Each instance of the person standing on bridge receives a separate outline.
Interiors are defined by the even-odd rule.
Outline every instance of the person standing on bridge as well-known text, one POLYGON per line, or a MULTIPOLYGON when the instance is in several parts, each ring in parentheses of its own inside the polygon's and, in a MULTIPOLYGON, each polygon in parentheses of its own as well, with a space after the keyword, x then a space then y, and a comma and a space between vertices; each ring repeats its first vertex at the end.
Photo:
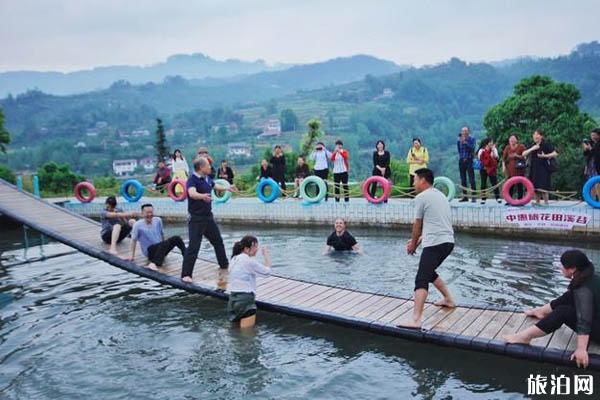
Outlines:
POLYGON ((590 339, 600 344, 600 275, 596 274, 592 263, 581 250, 567 250, 561 256, 561 274, 571 281, 566 292, 558 298, 543 306, 530 310, 525 311, 526 316, 540 319, 536 324, 518 333, 503 336, 503 339, 509 343, 529 344, 535 338, 542 337, 558 330, 563 324, 574 330, 577 336, 576 350, 572 353, 571 358, 580 367, 587 367, 589 360, 587 349, 590 339))
POLYGON ((194 172, 187 182, 186 187, 188 198, 188 220, 189 242, 183 261, 181 279, 186 282, 193 283, 192 276, 203 236, 205 236, 213 247, 216 255, 218 264, 221 269, 227 269, 229 264, 220 231, 213 217, 211 206, 212 199, 211 194, 213 189, 221 191, 236 191, 235 187, 228 188, 215 184, 213 180, 210 176, 211 170, 211 166, 208 160, 202 156, 195 159, 193 164, 194 172))
POLYGON ((131 254, 128 260, 134 262, 137 242, 139 241, 142 252, 148 259, 150 263, 145 267, 156 271, 163 264, 164 260, 168 254, 173 248, 178 247, 183 255, 185 252, 185 245, 180 236, 172 236, 165 240, 163 229, 163 224, 161 218, 153 216, 153 205, 148 203, 141 206, 142 214, 142 219, 137 221, 133 226, 131 237, 131 254))
POLYGON ((241 328, 246 328, 254 326, 256 319, 256 306, 255 302, 256 290, 256 277, 268 277, 271 273, 271 263, 268 250, 265 246, 261 247, 261 251, 263 256, 264 264, 259 263, 255 258, 259 248, 257 237, 247 235, 234 244, 233 248, 229 278, 228 289, 230 293, 227 309, 228 311, 228 317, 231 322, 239 322, 241 328))
POLYGON ((135 222, 136 212, 126 213, 121 209, 117 207, 117 199, 113 196, 109 196, 105 202, 105 209, 101 211, 101 238, 106 244, 110 244, 109 252, 115 255, 117 254, 117 250, 116 246, 131 233, 132 228, 136 221, 135 222))
POLYGON ((456 307, 453 299, 444 281, 435 271, 450 254, 454 247, 454 233, 451 221, 451 211, 446 196, 433 186, 434 176, 432 171, 428 169, 420 169, 415 171, 414 188, 418 194, 415 198, 415 220, 412 232, 412 238, 407 242, 406 250, 409 255, 414 255, 420 242, 423 248, 415 281, 414 304, 412 319, 400 323, 399 326, 413 328, 420 328, 422 324, 422 316, 425 302, 427 298, 429 283, 433 283, 437 290, 443 295, 443 299, 435 303, 437 306, 456 307))

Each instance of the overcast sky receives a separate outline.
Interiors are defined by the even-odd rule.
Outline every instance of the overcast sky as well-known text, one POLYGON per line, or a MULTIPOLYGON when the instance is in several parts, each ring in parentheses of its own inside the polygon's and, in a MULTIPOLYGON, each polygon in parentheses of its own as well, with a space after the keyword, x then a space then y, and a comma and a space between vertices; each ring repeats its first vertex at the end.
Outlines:
POLYGON ((0 0, 0 71, 28 69, 69 71, 103 65, 146 65, 162 61, 171 54, 201 52, 217 59, 237 58, 247 60, 263 59, 268 62, 305 63, 361 53, 388 59, 400 64, 434 64, 456 56, 467 61, 496 60, 523 55, 550 56, 567 53, 578 43, 600 39, 600 0, 397 0, 393 1, 315 0, 51 0, 0 0))

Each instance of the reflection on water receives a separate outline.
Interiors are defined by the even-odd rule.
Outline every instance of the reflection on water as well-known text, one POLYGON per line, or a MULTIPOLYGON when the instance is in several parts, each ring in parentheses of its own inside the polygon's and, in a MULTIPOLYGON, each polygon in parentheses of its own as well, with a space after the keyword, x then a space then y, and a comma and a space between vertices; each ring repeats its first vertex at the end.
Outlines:
MULTIPOLYGON (((231 327, 225 317, 225 304, 221 301, 187 293, 149 281, 81 255, 70 255, 34 264, 0 268, 0 399, 116 398, 123 399, 171 398, 175 399, 318 398, 376 399, 407 398, 455 398, 460 399, 523 398, 529 373, 575 375, 575 370, 396 339, 261 311, 255 330, 245 333, 231 327)), ((404 255, 403 246, 409 235, 405 232, 354 231, 365 250, 366 255, 321 255, 326 230, 253 230, 271 249, 278 273, 370 290, 386 290, 405 295, 410 293, 418 258, 404 255)), ((442 273, 462 301, 514 304, 525 302, 538 303, 560 292, 564 286, 551 264, 564 248, 533 243, 500 241, 459 235, 457 248, 442 273)), ((248 229, 223 228, 228 247, 248 229)), ((588 252, 598 262, 598 253, 588 252)))

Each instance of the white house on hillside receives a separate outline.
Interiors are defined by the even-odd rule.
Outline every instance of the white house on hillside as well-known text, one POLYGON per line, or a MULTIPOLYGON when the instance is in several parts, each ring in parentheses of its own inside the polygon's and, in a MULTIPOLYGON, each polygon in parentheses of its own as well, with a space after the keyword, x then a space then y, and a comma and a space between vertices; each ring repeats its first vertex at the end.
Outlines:
POLYGON ((234 143, 229 143, 228 146, 228 151, 227 156, 230 157, 250 157, 251 155, 251 146, 244 142, 236 142, 234 143))
POLYGON ((156 159, 152 157, 147 157, 140 160, 139 161, 139 165, 143 167, 146 172, 151 172, 155 170, 156 166, 156 159))
POLYGON ((265 124, 263 129, 263 133, 258 136, 259 137, 267 137, 280 136, 281 134, 281 123, 279 119, 269 119, 265 124))
POLYGON ((113 171, 115 175, 122 176, 133 173, 138 165, 137 160, 133 159, 125 159, 121 160, 113 160, 113 171))

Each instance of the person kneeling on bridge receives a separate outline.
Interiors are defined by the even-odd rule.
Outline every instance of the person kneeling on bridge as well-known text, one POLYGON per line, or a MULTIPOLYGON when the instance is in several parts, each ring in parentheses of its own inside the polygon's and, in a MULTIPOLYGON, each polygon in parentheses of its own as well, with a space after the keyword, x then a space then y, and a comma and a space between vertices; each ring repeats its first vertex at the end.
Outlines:
POLYGON ((139 240, 142 252, 150 262, 146 267, 156 271, 161 266, 168 253, 175 247, 179 248, 182 254, 185 254, 185 245, 180 236, 172 236, 165 240, 163 229, 163 224, 161 218, 154 216, 152 204, 145 204, 141 207, 143 219, 137 221, 133 226, 131 237, 132 236, 130 261, 134 261, 137 243, 139 240))
POLYGON ((101 211, 101 238, 106 244, 110 244, 110 248, 109 252, 116 255, 117 253, 116 245, 119 243, 129 235, 135 222, 136 213, 125 213, 122 209, 117 207, 117 201, 114 196, 110 196, 105 200, 106 209, 101 211))
POLYGON ((230 294, 227 308, 228 312, 228 317, 231 322, 239 322, 241 328, 246 328, 251 327, 255 324, 256 318, 256 306, 255 302, 256 290, 256 276, 265 277, 271 275, 271 263, 268 250, 264 245, 261 249, 263 257, 264 265, 257 261, 255 257, 258 251, 258 241, 256 237, 247 235, 234 244, 232 254, 228 288, 230 294))
POLYGON ((575 351, 571 356, 571 360, 575 360, 579 367, 587 367, 589 360, 587 349, 590 339, 600 344, 600 276, 594 272, 594 266, 584 253, 579 250, 567 250, 561 256, 561 274, 571 281, 566 292, 558 298, 543 306, 535 309, 524 311, 527 316, 540 319, 536 324, 518 333, 504 336, 503 339, 510 343, 529 344, 532 339, 544 336, 553 333, 564 324, 577 333, 577 346, 575 351))

